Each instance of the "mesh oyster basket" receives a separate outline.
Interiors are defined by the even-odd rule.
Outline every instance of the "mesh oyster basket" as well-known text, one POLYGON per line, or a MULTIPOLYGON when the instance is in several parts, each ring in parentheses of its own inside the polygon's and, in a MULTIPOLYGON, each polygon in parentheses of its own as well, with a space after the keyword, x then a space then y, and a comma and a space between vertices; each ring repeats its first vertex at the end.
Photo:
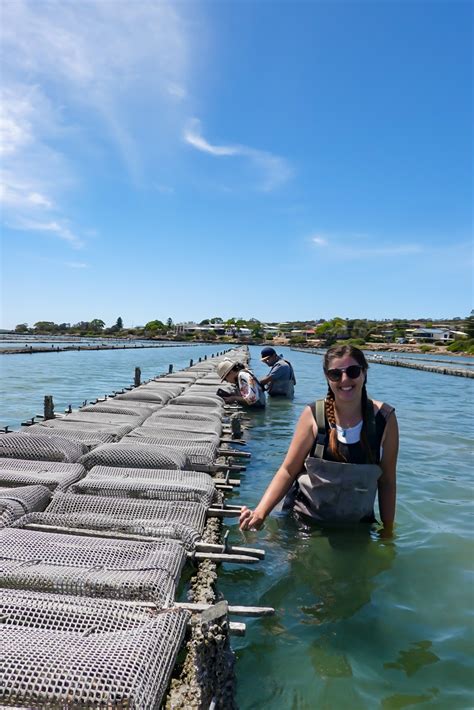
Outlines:
POLYGON ((18 522, 17 526, 22 527, 29 523, 51 525, 56 527, 77 528, 88 530, 97 530, 157 537, 165 537, 182 541, 190 550, 201 536, 205 525, 207 508, 203 503, 184 500, 174 501, 142 498, 138 499, 112 496, 107 498, 107 490, 105 487, 102 495, 56 493, 46 512, 33 514, 18 522))
POLYGON ((163 380, 159 381, 152 381, 148 383, 142 385, 138 388, 135 388, 135 390, 144 391, 159 392, 163 391, 169 393, 173 396, 177 396, 183 392, 186 388, 187 384, 172 382, 167 382, 163 380))
POLYGON ((30 435, 24 431, 18 433, 0 434, 0 457, 25 459, 34 460, 44 460, 75 463, 87 452, 87 446, 83 443, 58 436, 48 436, 30 435))
POLYGON ((222 423, 218 420, 209 420, 179 419, 175 418, 174 421, 170 421, 171 417, 162 417, 157 413, 149 418, 142 427, 156 427, 166 429, 172 429, 176 431, 184 431, 200 433, 215 433, 220 437, 222 433, 222 423))
POLYGON ((0 470, 5 469, 19 471, 25 471, 38 473, 49 472, 78 473, 84 476, 85 470, 81 464, 75 463, 69 463, 50 461, 33 460, 12 458, 0 458, 0 470))
POLYGON ((171 404, 177 406, 187 406, 187 405, 213 408, 217 410, 222 410, 223 406, 222 399, 216 395, 208 394, 210 395, 196 394, 195 395, 189 394, 184 394, 172 400, 171 404))
POLYGON ((108 601, 67 597, 11 590, 0 593, 0 613, 3 622, 2 643, 5 653, 5 661, 0 671, 0 703, 18 707, 39 708, 128 708, 138 710, 152 710, 160 705, 184 636, 189 614, 185 610, 175 609, 157 614, 154 610, 108 601))
POLYGON ((130 415, 122 413, 107 413, 92 411, 87 411, 79 410, 73 412, 58 420, 49 420, 49 423, 58 422, 79 422, 83 423, 88 422, 96 425, 98 429, 103 428, 98 425, 110 425, 116 427, 128 427, 132 428, 139 425, 143 422, 147 415, 143 413, 136 415, 130 415))
MULTIPOLYGON (((93 436, 96 432, 112 434, 121 437, 143 422, 141 418, 137 424, 134 418, 130 417, 131 422, 129 425, 119 424, 111 424, 107 422, 97 422, 70 420, 65 418, 45 421, 34 426, 41 427, 41 435, 56 435, 57 430, 66 431, 83 430, 81 431, 88 432, 93 436)), ((57 435, 65 436, 62 433, 57 435)), ((27 431, 33 427, 28 427, 27 431)))
POLYGON ((43 436, 59 435, 74 441, 80 441, 89 447, 93 446, 97 446, 103 443, 110 443, 116 441, 119 437, 115 434, 96 430, 94 431, 88 430, 81 427, 67 426, 62 427, 58 426, 53 429, 45 427, 43 424, 35 424, 28 427, 27 433, 43 436))
POLYGON ((133 406, 133 402, 116 402, 112 399, 82 407, 80 411, 83 412, 93 412, 113 414, 126 414, 130 416, 140 416, 144 415, 148 416, 161 407, 161 405, 150 407, 140 407, 137 402, 133 406))
POLYGON ((15 520, 29 512, 44 510, 50 501, 51 495, 49 489, 42 485, 32 485, 21 487, 4 487, 0 488, 0 527, 4 527, 12 524, 15 520))
POLYGON ((143 447, 153 446, 166 449, 168 447, 172 447, 182 452, 186 457, 190 463, 190 468, 202 466, 209 467, 215 462, 218 447, 217 443, 201 442, 196 442, 191 439, 164 437, 138 437, 128 436, 123 439, 123 446, 127 445, 130 441, 134 442, 138 440, 141 442, 136 446, 145 446, 143 447))
MULTIPOLYGON (((185 550, 177 540, 169 539, 147 542, 97 538, 85 535, 78 536, 10 527, 0 530, 0 586, 4 588, 24 589, 79 596, 151 601, 162 608, 170 605, 175 597, 176 587, 186 560, 185 550)), ((25 524, 29 518, 44 514, 32 513, 20 519, 19 524, 25 524)))
POLYGON ((141 426, 129 433, 125 440, 140 439, 144 437, 147 438, 161 440, 165 439, 168 440, 186 440, 192 442, 207 442, 219 446, 220 438, 216 432, 203 432, 189 431, 184 429, 176 430, 173 427, 155 426, 141 426))
POLYGON ((173 396, 169 391, 158 391, 144 390, 141 388, 136 388, 133 390, 122 394, 116 395, 115 400, 131 403, 136 402, 134 401, 165 405, 173 396))
POLYGON ((43 462, 18 459, 6 459, 0 459, 0 486, 9 487, 13 486, 34 485, 39 484, 44 485, 51 490, 65 488, 85 475, 86 471, 82 465, 78 464, 73 464, 53 462, 43 462))
POLYGON ((207 407, 180 406, 178 407, 168 406, 159 411, 160 418, 175 419, 185 421, 222 422, 222 413, 219 409, 215 411, 207 407))
MULTIPOLYGON (((39 473, 6 469, 0 469, 0 486, 7 487, 41 485, 47 487, 50 491, 66 489, 72 484, 79 480, 85 474, 81 473, 44 472, 39 473)), ((83 467, 79 467, 85 472, 83 467)))
POLYGON ((145 446, 141 443, 135 443, 136 439, 122 443, 106 444, 95 449, 81 458, 81 462, 88 471, 97 465, 144 468, 186 469, 192 467, 185 452, 176 447, 156 446, 145 446))
POLYGON ((112 468, 97 466, 92 469, 86 478, 71 485, 67 492, 82 494, 101 495, 109 497, 157 499, 164 501, 185 501, 198 502, 209 508, 215 497, 216 491, 213 480, 205 472, 162 470, 112 468))

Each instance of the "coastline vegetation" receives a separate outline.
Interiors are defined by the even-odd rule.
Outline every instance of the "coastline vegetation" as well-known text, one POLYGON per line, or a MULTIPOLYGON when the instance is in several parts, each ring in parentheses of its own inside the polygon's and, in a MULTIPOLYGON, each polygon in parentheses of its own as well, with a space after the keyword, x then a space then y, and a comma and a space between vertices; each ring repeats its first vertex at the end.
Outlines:
POLYGON ((424 318, 416 320, 398 319, 387 320, 349 319, 338 317, 328 320, 295 321, 282 323, 264 323, 255 318, 232 318, 225 320, 219 317, 207 318, 197 323, 174 323, 171 317, 165 320, 154 319, 142 326, 125 327, 120 315, 110 327, 100 318, 74 323, 55 323, 51 321, 38 321, 31 327, 26 323, 17 324, 13 332, 20 335, 148 339, 212 342, 216 341, 225 343, 240 342, 288 344, 297 346, 328 347, 340 341, 362 347, 376 348, 390 345, 411 346, 416 345, 419 351, 428 352, 442 347, 449 352, 474 355, 474 312, 466 318, 459 317, 441 320, 424 318), (440 340, 435 338, 448 330, 449 338, 440 340), (428 331, 426 338, 420 337, 420 331, 428 331))

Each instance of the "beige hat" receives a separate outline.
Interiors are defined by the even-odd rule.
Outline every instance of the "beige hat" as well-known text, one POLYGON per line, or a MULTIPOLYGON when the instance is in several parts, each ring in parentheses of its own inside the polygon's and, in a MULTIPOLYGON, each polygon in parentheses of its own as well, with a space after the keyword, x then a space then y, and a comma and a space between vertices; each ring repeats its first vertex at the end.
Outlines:
POLYGON ((226 377, 234 367, 237 363, 229 359, 225 359, 218 364, 216 370, 222 381, 224 381, 226 377))

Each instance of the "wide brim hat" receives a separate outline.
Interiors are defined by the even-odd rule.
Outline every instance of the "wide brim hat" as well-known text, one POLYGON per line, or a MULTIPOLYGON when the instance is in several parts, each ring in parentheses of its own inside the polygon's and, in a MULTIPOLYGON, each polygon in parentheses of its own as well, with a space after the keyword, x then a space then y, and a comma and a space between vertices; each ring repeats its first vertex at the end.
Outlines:
POLYGON ((216 371, 219 376, 221 380, 221 382, 225 380, 226 377, 235 366, 236 364, 233 360, 225 359, 217 365, 216 371))

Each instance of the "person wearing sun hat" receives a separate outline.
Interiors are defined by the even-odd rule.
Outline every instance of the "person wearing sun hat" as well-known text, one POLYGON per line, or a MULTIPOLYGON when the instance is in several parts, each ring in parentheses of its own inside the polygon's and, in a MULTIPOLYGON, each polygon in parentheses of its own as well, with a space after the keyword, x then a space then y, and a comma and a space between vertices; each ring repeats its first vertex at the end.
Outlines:
POLYGON ((226 394, 221 390, 217 392, 223 398, 226 403, 238 403, 248 407, 257 408, 265 407, 266 402, 265 393, 258 380, 252 372, 242 363, 228 359, 224 359, 217 365, 217 373, 221 379, 221 382, 226 382, 235 386, 237 391, 235 394, 226 394))
POLYGON ((261 351, 261 361, 271 368, 269 374, 260 380, 260 384, 267 389, 269 396, 273 397, 277 396, 291 398, 294 396, 294 386, 296 382, 293 368, 290 362, 278 355, 274 348, 270 346, 266 346, 261 351))

